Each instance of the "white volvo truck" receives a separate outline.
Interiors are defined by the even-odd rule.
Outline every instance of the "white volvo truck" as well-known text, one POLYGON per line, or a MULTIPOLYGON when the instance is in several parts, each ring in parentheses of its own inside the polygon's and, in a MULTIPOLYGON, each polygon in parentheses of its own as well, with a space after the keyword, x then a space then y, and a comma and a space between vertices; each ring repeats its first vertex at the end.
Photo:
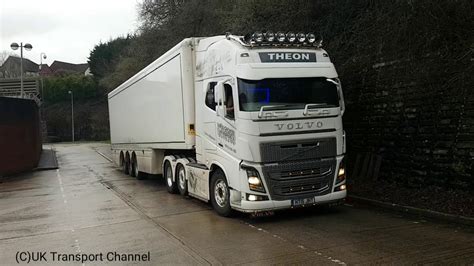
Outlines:
POLYGON ((232 35, 185 39, 135 75, 108 94, 111 140, 114 159, 126 174, 140 178, 144 174, 163 174, 169 192, 192 196, 205 201, 210 201, 217 213, 226 217, 233 210, 245 212, 260 212, 341 201, 346 197, 345 172, 343 160, 345 152, 345 135, 342 123, 344 108, 343 94, 337 73, 326 51, 322 49, 314 34, 275 33, 267 32, 243 37, 232 35))

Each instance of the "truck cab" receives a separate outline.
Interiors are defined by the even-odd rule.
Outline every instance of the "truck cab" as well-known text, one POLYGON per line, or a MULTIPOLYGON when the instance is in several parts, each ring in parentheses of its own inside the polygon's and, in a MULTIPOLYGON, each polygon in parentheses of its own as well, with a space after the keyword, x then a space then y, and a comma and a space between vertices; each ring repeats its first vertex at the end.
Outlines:
POLYGON ((233 209, 245 212, 258 212, 336 202, 346 198, 344 158, 345 150, 345 135, 342 123, 342 117, 345 109, 341 83, 326 51, 317 43, 309 41, 312 36, 306 35, 304 41, 285 36, 284 41, 272 40, 264 34, 257 33, 250 37, 228 35, 193 40, 191 44, 195 52, 195 139, 196 162, 191 162, 186 169, 187 190, 205 200, 210 200, 219 213, 225 215, 233 209))

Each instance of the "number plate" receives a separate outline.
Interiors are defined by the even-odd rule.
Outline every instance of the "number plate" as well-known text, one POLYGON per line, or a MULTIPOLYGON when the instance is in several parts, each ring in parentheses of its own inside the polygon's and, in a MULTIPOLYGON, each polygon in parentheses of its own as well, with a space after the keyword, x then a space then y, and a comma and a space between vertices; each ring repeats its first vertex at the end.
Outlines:
POLYGON ((311 197, 313 198, 294 199, 291 202, 292 207, 297 207, 301 206, 312 205, 316 203, 315 197, 311 197))

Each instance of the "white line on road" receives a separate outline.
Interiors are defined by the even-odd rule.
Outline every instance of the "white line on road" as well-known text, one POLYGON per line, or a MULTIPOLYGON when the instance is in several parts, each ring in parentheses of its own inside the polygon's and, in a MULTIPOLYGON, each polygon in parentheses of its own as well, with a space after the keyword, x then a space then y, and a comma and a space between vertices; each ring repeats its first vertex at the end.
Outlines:
MULTIPOLYGON (((323 252, 314 251, 314 255, 315 254, 332 262, 341 265, 346 265, 346 263, 342 261, 331 257, 332 256, 327 256, 322 253, 323 252)), ((245 222, 245 224, 252 228, 264 233, 270 234, 270 232, 264 229, 251 224, 247 222, 245 222)), ((284 242, 291 242, 278 235, 274 234, 271 235, 275 238, 277 238, 284 242)), ((308 248, 302 245, 297 245, 298 248, 305 250, 309 249, 308 248)))

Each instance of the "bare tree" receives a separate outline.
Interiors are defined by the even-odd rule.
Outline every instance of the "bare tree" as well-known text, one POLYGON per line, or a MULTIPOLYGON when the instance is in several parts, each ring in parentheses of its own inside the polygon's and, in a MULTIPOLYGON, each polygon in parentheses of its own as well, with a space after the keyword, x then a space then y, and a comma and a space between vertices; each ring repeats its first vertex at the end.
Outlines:
POLYGON ((5 50, 0 52, 0 66, 4 64, 3 63, 7 60, 9 56, 16 56, 13 52, 7 51, 5 50))

